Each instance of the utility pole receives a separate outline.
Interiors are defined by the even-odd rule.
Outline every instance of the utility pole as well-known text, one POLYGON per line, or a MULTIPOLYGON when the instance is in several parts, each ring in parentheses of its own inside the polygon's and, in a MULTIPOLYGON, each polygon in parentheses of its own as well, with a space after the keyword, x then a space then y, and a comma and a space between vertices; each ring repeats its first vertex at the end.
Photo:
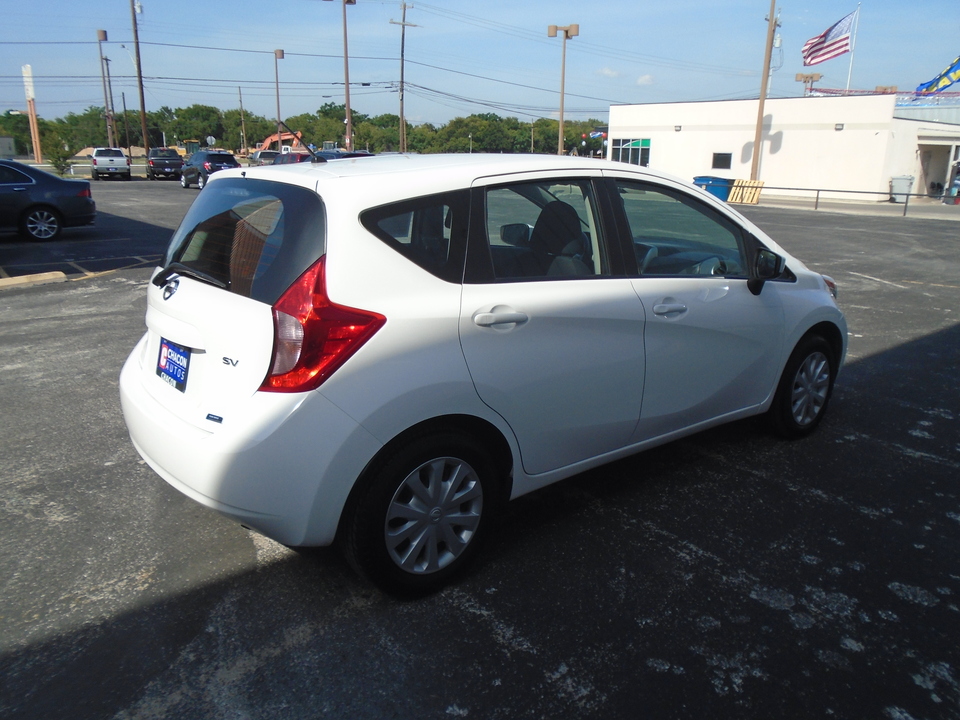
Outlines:
POLYGON ((119 138, 119 134, 116 121, 114 98, 112 91, 112 83, 110 71, 110 60, 107 56, 103 58, 106 65, 106 79, 107 83, 109 104, 108 109, 108 122, 112 129, 112 137, 117 141, 115 146, 111 140, 110 146, 115 147, 120 145, 119 138))
POLYGON ((125 101, 125 94, 123 91, 121 94, 122 99, 123 115, 124 127, 125 131, 127 152, 128 156, 132 155, 129 130, 127 116, 127 109, 125 101))
POLYGON ((240 106, 241 132, 241 152, 245 154, 247 149, 245 129, 244 113, 242 99, 242 89, 238 87, 239 100, 240 106))
POLYGON ((144 152, 145 156, 148 154, 150 145, 148 135, 142 74, 141 63, 141 58, 138 33, 138 28, 136 16, 137 12, 135 5, 135 0, 130 0, 131 15, 135 49, 137 75, 140 104, 140 113, 144 152))
POLYGON ((764 106, 767 93, 767 87, 770 70, 773 45, 775 33, 778 24, 776 16, 776 0, 771 0, 770 12, 768 18, 768 30, 765 51, 763 71, 761 75, 761 87, 758 105, 758 113, 753 150, 751 173, 751 180, 755 181, 759 179, 759 168, 762 145, 763 120, 764 106))
POLYGON ((413 5, 408 6, 406 2, 401 2, 402 15, 400 23, 391 19, 389 23, 401 26, 400 78, 399 87, 399 105, 400 109, 399 120, 399 131, 400 153, 407 152, 406 126, 404 110, 404 66, 405 44, 405 31, 406 27, 420 27, 417 25, 406 22, 406 11, 408 7, 413 7, 413 5))

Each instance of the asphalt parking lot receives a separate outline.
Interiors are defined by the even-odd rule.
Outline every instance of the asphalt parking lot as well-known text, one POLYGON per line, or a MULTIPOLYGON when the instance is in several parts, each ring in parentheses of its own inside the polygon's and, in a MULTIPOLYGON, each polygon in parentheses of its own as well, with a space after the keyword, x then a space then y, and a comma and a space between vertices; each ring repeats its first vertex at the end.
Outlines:
POLYGON ((181 497, 142 463, 129 442, 119 409, 116 375, 143 328, 144 290, 152 264, 197 191, 142 181, 94 185, 101 221, 44 246, 0 237, 0 266, 10 275, 67 262, 70 282, 0 290, 0 510, 0 717, 7 718, 718 718, 960 718, 960 317, 960 248, 955 221, 760 207, 742 210, 812 268, 835 277, 851 331, 850 350, 829 414, 813 437, 789 444, 775 439, 758 419, 728 425, 593 471, 517 500, 474 573, 436 596, 407 603, 388 598, 357 579, 329 549, 296 552, 259 537, 181 497))

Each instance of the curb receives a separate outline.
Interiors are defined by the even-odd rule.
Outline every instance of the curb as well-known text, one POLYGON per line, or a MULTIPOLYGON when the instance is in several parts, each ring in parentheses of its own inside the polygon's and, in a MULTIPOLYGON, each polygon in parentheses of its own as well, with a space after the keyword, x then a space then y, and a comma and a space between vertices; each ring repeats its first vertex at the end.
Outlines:
POLYGON ((44 284, 60 282, 66 282, 67 276, 61 271, 53 271, 44 273, 4 278, 0 278, 0 289, 38 284, 44 284))

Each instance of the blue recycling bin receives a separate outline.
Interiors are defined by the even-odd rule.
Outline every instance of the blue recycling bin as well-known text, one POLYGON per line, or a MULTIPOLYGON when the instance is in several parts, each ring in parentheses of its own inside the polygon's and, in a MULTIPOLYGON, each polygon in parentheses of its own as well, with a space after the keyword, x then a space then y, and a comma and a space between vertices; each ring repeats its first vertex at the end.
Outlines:
POLYGON ((694 178, 694 184, 704 189, 711 194, 725 202, 728 200, 734 180, 710 176, 699 176, 694 178))

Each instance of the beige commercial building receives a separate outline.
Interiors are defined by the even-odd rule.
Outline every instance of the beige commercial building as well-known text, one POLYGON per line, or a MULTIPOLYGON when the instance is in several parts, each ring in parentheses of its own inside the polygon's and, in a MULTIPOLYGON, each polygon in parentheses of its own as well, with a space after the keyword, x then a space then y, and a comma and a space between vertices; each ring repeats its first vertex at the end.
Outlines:
MULTIPOLYGON (((898 116, 896 94, 770 99, 765 102, 759 178, 765 183, 764 194, 798 195, 797 189, 869 192, 865 195, 837 192, 822 192, 823 198, 890 200, 891 180, 897 178, 900 191, 906 186, 914 193, 932 193, 950 185, 954 175, 954 165, 960 158, 960 125, 898 116)), ((646 165, 691 181, 697 175, 749 180, 754 148, 758 100, 726 101, 611 106, 608 136, 608 159, 646 165)))

